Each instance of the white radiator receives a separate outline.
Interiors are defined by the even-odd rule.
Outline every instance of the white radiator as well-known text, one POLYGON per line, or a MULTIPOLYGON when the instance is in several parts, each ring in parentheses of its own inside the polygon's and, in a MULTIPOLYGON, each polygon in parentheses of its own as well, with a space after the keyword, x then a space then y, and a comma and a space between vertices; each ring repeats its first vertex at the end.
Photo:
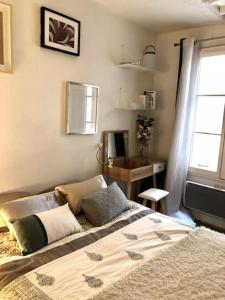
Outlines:
POLYGON ((207 214, 218 218, 223 218, 225 222, 225 190, 211 187, 205 185, 199 184, 189 181, 187 181, 186 184, 184 196, 184 200, 183 202, 185 207, 194 211, 207 214))

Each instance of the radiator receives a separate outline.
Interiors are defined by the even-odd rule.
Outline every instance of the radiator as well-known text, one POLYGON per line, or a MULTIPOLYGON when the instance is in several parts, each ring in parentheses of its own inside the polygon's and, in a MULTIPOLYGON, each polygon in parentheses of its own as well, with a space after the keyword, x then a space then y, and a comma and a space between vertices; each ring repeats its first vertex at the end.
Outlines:
POLYGON ((189 209, 221 218, 225 219, 225 190, 215 188, 192 182, 191 181, 187 181, 186 183, 183 202, 185 207, 189 209))

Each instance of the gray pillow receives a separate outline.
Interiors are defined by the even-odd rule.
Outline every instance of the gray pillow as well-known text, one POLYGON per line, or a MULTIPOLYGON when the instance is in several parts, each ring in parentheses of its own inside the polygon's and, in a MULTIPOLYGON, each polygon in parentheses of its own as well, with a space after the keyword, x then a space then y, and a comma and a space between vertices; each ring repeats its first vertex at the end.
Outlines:
POLYGON ((124 194, 115 182, 108 187, 86 197, 82 199, 81 204, 84 212, 89 222, 95 226, 100 226, 105 224, 122 213, 130 208, 128 201, 124 194))

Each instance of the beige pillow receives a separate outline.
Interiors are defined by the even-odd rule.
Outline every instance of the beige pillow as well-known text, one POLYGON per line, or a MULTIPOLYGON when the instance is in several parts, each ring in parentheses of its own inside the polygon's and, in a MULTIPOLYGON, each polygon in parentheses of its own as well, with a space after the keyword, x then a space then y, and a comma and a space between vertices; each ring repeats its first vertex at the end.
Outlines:
MULTIPOLYGON (((32 196, 32 194, 28 192, 11 192, 7 193, 4 193, 0 194, 0 208, 1 210, 1 206, 5 204, 4 203, 12 201, 18 199, 30 196, 32 196)), ((0 232, 4 232, 8 231, 8 228, 6 223, 0 215, 0 232)))
POLYGON ((0 215, 8 227, 11 235, 11 238, 15 238, 13 233, 12 226, 10 220, 23 218, 24 217, 35 214, 52 209, 60 206, 55 195, 55 192, 51 192, 49 193, 41 194, 23 198, 5 203, 0 206, 0 215))
POLYGON ((107 187, 107 185, 102 175, 99 175, 95 177, 85 181, 83 181, 79 183, 75 183, 61 186, 57 186, 55 189, 63 195, 68 203, 69 203, 70 207, 74 213, 75 214, 79 213, 81 210, 81 199, 89 195, 107 187))

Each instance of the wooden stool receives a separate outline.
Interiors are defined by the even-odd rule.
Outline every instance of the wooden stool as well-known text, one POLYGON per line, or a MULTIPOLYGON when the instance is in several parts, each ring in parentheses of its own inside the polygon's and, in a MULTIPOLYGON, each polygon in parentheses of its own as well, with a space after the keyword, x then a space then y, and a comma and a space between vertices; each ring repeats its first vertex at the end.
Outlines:
POLYGON ((166 191, 154 188, 151 188, 139 194, 138 197, 143 198, 143 205, 147 206, 146 205, 148 200, 152 201, 151 202, 151 208, 152 210, 156 210, 156 203, 161 200, 161 203, 162 213, 165 213, 165 207, 163 198, 164 198, 170 193, 166 191))

